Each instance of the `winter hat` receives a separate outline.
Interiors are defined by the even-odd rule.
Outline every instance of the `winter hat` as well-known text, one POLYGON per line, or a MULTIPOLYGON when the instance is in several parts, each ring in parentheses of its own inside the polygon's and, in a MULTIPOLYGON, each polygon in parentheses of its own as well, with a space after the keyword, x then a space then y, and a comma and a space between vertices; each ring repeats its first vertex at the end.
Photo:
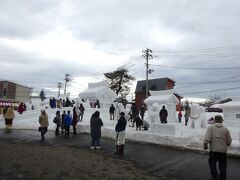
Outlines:
POLYGON ((215 122, 218 123, 222 123, 223 119, 221 115, 216 115, 215 118, 215 122))
POLYGON ((123 112, 118 113, 122 116, 125 116, 125 113, 123 112))

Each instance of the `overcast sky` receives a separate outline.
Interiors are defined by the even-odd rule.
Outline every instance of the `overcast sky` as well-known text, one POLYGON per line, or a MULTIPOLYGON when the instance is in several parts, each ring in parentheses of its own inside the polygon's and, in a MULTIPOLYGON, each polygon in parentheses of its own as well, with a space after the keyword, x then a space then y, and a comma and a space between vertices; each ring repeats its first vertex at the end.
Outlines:
MULTIPOLYGON (((86 88, 88 82, 95 82, 104 79, 103 73, 115 70, 120 66, 125 65, 134 76, 139 80, 145 79, 145 60, 141 57, 143 49, 148 48, 152 50, 154 58, 149 60, 150 66, 154 71, 148 78, 168 77, 176 81, 176 91, 186 97, 196 97, 207 98, 211 95, 230 96, 240 96, 240 60, 240 0, 195 0, 137 0, 133 1, 125 0, 61 0, 0 0, 0 78, 14 81, 34 88, 34 92, 39 92, 43 87, 47 92, 52 91, 57 96, 57 82, 63 82, 64 76, 67 72, 72 75, 73 81, 67 86, 73 97, 86 88), (199 93, 198 92, 221 90, 213 92, 199 93)), ((132 89, 135 90, 135 82, 132 89)))

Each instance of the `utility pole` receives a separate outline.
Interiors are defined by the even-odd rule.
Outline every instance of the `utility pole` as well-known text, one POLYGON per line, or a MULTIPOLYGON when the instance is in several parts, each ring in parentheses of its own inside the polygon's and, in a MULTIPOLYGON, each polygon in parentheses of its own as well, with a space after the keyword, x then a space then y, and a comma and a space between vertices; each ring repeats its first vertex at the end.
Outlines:
POLYGON ((146 99, 148 97, 149 89, 148 85, 148 81, 149 67, 149 62, 148 64, 149 58, 150 58, 154 57, 151 55, 152 51, 153 50, 151 50, 147 48, 147 49, 142 51, 143 53, 142 57, 146 58, 146 99))
POLYGON ((66 94, 66 91, 67 83, 71 81, 71 75, 69 74, 65 74, 65 80, 64 78, 65 82, 64 94, 66 94))
POLYGON ((63 84, 59 82, 57 83, 58 93, 58 97, 60 97, 60 89, 61 89, 63 84))

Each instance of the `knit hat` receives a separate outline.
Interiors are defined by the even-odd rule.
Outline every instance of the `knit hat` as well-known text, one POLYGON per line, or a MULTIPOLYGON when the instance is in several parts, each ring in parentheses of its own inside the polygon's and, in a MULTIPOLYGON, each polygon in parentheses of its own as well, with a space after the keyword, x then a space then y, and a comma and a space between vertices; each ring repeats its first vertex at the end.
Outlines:
POLYGON ((125 116, 125 114, 126 113, 123 112, 119 113, 121 116, 125 116))
POLYGON ((216 114, 215 119, 216 124, 217 122, 221 123, 223 120, 222 116, 221 115, 217 115, 216 114))

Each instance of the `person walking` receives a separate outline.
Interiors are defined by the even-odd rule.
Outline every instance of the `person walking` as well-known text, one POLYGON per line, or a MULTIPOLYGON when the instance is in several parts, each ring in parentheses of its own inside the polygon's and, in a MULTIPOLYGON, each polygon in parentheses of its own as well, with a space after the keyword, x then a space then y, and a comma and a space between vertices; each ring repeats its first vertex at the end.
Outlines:
POLYGON ((73 132, 74 136, 76 133, 76 126, 78 122, 78 115, 76 109, 76 107, 74 107, 73 110, 73 119, 72 120, 73 132))
POLYGON ((227 128, 223 126, 222 122, 223 120, 222 116, 216 114, 215 119, 215 124, 212 125, 207 128, 203 145, 204 146, 204 150, 208 150, 208 145, 209 143, 209 157, 208 161, 211 174, 212 180, 226 180, 227 158, 227 147, 231 145, 232 140, 231 137, 230 132, 227 128), (219 170, 220 172, 218 176, 217 168, 217 162, 218 164, 219 170))
POLYGON ((8 129, 12 127, 13 120, 15 117, 14 110, 12 106, 11 106, 7 108, 6 113, 2 113, 4 114, 5 121, 6 129, 8 129))
POLYGON ((72 123, 72 116, 70 110, 66 113, 68 114, 64 117, 64 123, 65 131, 65 135, 69 136, 71 123, 72 123))
POLYGON ((167 123, 167 120, 168 112, 165 108, 165 106, 162 106, 162 108, 159 113, 159 115, 161 123, 167 123))
POLYGON ((140 109, 140 115, 142 120, 144 120, 145 110, 146 112, 146 107, 143 103, 140 109))
POLYGON ((40 129, 39 129, 41 133, 41 140, 43 141, 45 140, 45 136, 44 136, 47 132, 49 124, 48 120, 48 116, 45 110, 42 110, 40 115, 39 118, 40 129))
POLYGON ((100 149, 100 142, 101 132, 101 128, 103 125, 103 123, 100 117, 100 112, 98 111, 96 111, 92 116, 90 120, 91 134, 91 147, 89 148, 94 149, 100 149))
POLYGON ((181 111, 181 109, 178 114, 178 119, 180 124, 181 122, 182 115, 181 111))
POLYGON ((190 116, 191 110, 188 104, 188 102, 185 107, 185 115, 184 113, 185 121, 185 126, 187 126, 188 122, 190 116))
POLYGON ((65 128, 64 119, 66 115, 66 111, 63 111, 63 115, 62 113, 61 118, 62 116, 61 121, 61 133, 64 134, 65 134, 65 128))
POLYGON ((56 125, 55 135, 58 136, 59 135, 59 131, 61 124, 61 118, 60 111, 58 111, 57 110, 56 115, 53 120, 53 121, 56 125))
POLYGON ((110 120, 114 120, 114 119, 115 108, 112 103, 109 109, 110 119, 110 120))
POLYGON ((18 107, 18 111, 20 115, 21 114, 24 112, 24 104, 25 103, 21 102, 18 107))
POLYGON ((80 112, 80 122, 82 122, 85 109, 82 103, 81 103, 79 108, 80 112))
POLYGON ((120 113, 120 117, 115 127, 116 137, 115 135, 115 140, 116 150, 115 154, 123 154, 124 152, 125 136, 125 132, 127 121, 124 116, 126 115, 124 114, 126 113, 122 112, 120 113))

